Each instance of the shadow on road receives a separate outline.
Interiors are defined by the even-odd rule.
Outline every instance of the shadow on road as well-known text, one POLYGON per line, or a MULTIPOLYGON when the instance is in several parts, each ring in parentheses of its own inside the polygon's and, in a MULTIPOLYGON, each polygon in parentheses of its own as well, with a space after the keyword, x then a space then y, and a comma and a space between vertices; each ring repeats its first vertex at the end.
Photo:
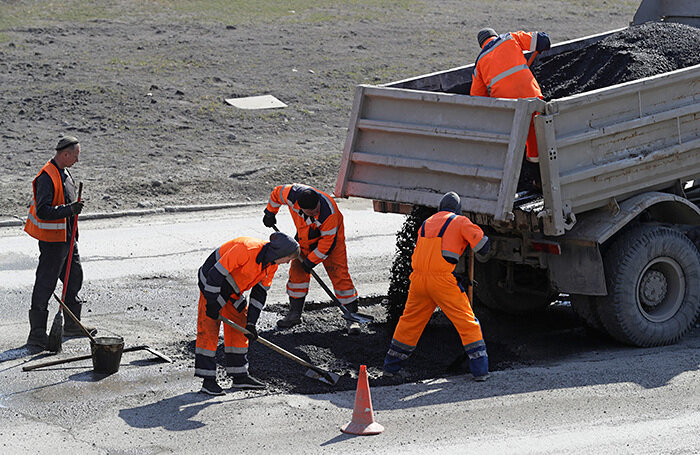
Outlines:
POLYGON ((121 409, 118 415, 125 423, 134 428, 162 428, 169 431, 185 431, 197 429, 207 425, 203 422, 193 419, 203 410, 210 406, 225 404, 229 402, 247 400, 255 397, 233 398, 214 397, 196 392, 188 392, 183 394, 164 399, 157 402, 131 408, 121 409))

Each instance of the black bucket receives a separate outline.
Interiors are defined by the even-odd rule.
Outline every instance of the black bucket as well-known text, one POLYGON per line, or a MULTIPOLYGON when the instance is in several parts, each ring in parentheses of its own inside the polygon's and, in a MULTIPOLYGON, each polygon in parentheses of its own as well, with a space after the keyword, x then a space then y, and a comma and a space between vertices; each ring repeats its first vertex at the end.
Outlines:
POLYGON ((111 374, 118 371, 124 346, 124 341, 122 337, 114 336, 116 337, 99 337, 95 338, 95 343, 91 342, 91 348, 93 369, 96 373, 111 374))

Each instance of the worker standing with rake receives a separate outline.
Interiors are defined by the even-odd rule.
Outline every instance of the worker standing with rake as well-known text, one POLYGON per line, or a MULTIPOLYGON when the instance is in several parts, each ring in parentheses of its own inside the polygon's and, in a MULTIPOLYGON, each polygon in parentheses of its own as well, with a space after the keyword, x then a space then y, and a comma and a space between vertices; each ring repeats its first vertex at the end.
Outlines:
POLYGON ((392 378, 401 377, 400 372, 405 362, 416 348, 419 339, 437 305, 454 325, 458 332, 465 352, 469 359, 469 369, 475 380, 482 381, 488 378, 488 359, 484 340, 479 322, 475 317, 466 293, 454 274, 454 268, 468 244, 476 254, 486 254, 489 249, 489 239, 478 226, 461 214, 461 202, 459 196, 452 191, 444 195, 439 205, 438 212, 427 219, 420 228, 412 260, 413 271, 410 276, 409 292, 404 311, 399 320, 384 362, 384 376, 392 378))
POLYGON ((200 292, 198 311, 195 359, 195 376, 203 378, 202 392, 212 395, 226 394, 216 380, 216 353, 221 322, 220 315, 247 329, 249 334, 245 335, 228 325, 224 325, 224 338, 226 371, 232 380, 232 389, 264 389, 263 383, 249 375, 247 357, 249 342, 257 339, 256 324, 267 299, 267 293, 279 264, 289 263, 299 255, 299 245, 295 240, 283 233, 272 233, 269 242, 249 237, 239 237, 225 243, 211 253, 199 270, 198 281, 200 292), (248 303, 243 293, 251 289, 248 303))
MULTIPOLYGON (((77 137, 65 136, 57 142, 54 157, 43 166, 33 181, 33 198, 24 230, 31 236, 38 240, 40 254, 29 313, 30 329, 27 345, 45 349, 48 342, 48 336, 46 332, 48 315, 48 304, 59 278, 64 281, 66 307, 80 320, 82 304, 77 295, 82 285, 83 273, 77 246, 77 232, 73 240, 70 235, 76 216, 82 211, 84 203, 78 199, 76 185, 68 169, 78 162, 81 149, 77 137), (67 280, 64 272, 70 266, 67 280), (72 239, 73 249, 70 255, 72 239)), ((62 332, 66 336, 84 336, 83 330, 71 319, 66 319, 62 332)), ((97 332, 95 328, 85 326, 92 335, 97 332)))

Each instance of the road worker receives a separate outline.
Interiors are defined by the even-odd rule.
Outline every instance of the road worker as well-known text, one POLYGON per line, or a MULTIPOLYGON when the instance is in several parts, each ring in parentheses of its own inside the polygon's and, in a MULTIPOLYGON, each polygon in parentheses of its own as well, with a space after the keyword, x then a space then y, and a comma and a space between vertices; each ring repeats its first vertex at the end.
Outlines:
POLYGON ((256 323, 265 304, 267 293, 279 264, 289 263, 299 255, 299 245, 294 239, 282 233, 272 233, 269 242, 249 237, 238 237, 223 244, 208 257, 198 272, 199 298, 195 360, 195 376, 204 378, 201 392, 213 395, 221 395, 225 393, 216 380, 216 361, 215 357, 218 341, 221 315, 247 329, 250 335, 245 335, 229 325, 224 326, 224 348, 227 374, 231 377, 233 389, 264 389, 264 383, 249 375, 247 354, 250 341, 257 339, 256 323), (249 304, 243 293, 250 289, 249 304))
MULTIPOLYGON (((311 270, 322 262, 332 283, 335 295, 342 305, 352 313, 356 313, 358 309, 358 295, 348 271, 343 218, 338 206, 331 196, 310 186, 299 184, 279 185, 273 189, 264 213, 263 224, 268 227, 276 226, 276 215, 282 205, 287 205, 297 230, 296 236, 301 248, 300 260, 291 262, 287 287, 290 304, 289 311, 285 317, 277 322, 279 328, 288 328, 301 323, 301 316, 308 291, 311 270)), ((358 322, 346 321, 347 332, 354 335, 361 333, 358 322)))
POLYGON ((457 329, 465 352, 469 359, 470 371, 476 381, 485 381, 488 377, 488 359, 485 344, 479 322, 474 315, 467 294, 454 274, 454 267, 468 244, 476 254, 486 254, 489 249, 489 240, 482 230, 461 213, 460 197, 453 191, 444 195, 439 205, 439 211, 427 219, 420 228, 412 260, 409 291, 403 314, 400 318, 384 362, 384 376, 392 378, 401 377, 404 364, 415 349, 418 341, 437 305, 457 329))
MULTIPOLYGON (((78 139, 72 136, 64 136, 56 144, 54 157, 45 164, 33 180, 33 198, 24 230, 31 236, 37 239, 40 253, 29 313, 30 329, 27 345, 44 349, 48 340, 46 331, 49 301, 59 279, 64 280, 71 243, 71 234, 75 216, 82 212, 84 201, 78 201, 76 185, 68 169, 79 161, 81 147, 78 139)), ((78 296, 83 280, 83 272, 78 251, 78 232, 76 232, 67 283, 62 283, 66 287, 65 303, 69 310, 80 320, 83 301, 78 296)), ((84 333, 72 318, 65 318, 63 336, 84 336, 84 333)), ((97 330, 83 324, 92 335, 96 334, 97 330)))
MULTIPOLYGON (((525 58, 523 51, 541 52, 550 48, 550 39, 547 33, 518 31, 498 35, 492 28, 484 28, 478 32, 477 38, 481 51, 474 65, 470 95, 475 96, 516 99, 521 98, 542 98, 541 89, 529 67, 529 63, 525 58)), ((534 123, 531 119, 526 146, 526 159, 523 165, 523 178, 529 180, 520 185, 523 189, 537 189, 540 184, 537 144, 534 127, 534 123)))

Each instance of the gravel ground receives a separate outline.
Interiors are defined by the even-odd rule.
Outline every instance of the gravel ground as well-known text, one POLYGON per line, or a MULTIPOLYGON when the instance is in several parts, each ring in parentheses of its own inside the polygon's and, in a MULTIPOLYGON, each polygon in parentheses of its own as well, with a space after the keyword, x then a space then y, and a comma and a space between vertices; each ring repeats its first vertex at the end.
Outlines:
MULTIPOLYGON (((5 107, 0 113, 0 132, 5 150, 4 172, 0 177, 0 215, 24 217, 31 195, 31 179, 49 157, 60 134, 78 135, 84 148, 81 160, 73 169, 74 178, 85 183, 86 213, 168 205, 203 204, 266 199, 273 185, 298 181, 332 192, 357 83, 382 83, 471 63, 478 53, 475 32, 487 25, 499 30, 546 30, 555 43, 628 25, 638 2, 618 0, 567 1, 549 0, 484 2, 447 0, 434 2, 366 0, 355 2, 295 2, 294 9, 259 1, 256 6, 220 3, 213 0, 194 3, 180 1, 149 3, 129 1, 65 2, 60 5, 23 1, 0 4, 0 77, 5 107), (242 111, 225 104, 224 98, 270 93, 290 105, 280 110, 242 111)), ((312 303, 304 325, 288 331, 262 330, 261 335, 343 376, 336 389, 353 389, 359 364, 368 364, 371 378, 376 379, 394 326, 385 322, 384 296, 365 296, 362 310, 375 315, 378 321, 365 327, 361 337, 347 337, 337 310, 324 302, 312 303)), ((554 305, 543 315, 509 321, 478 308, 493 371, 554 357, 608 342, 588 335, 566 305, 554 305)), ((452 326, 438 313, 429 324, 409 365, 410 381, 444 375, 462 349, 452 326)), ((303 368, 258 345, 250 351, 251 373, 270 383, 269 392, 317 393, 329 390, 328 386, 304 377, 303 368)), ((188 368, 193 357, 193 335, 185 329, 165 350, 188 368)), ((182 308, 193 303, 190 278, 184 283, 166 283, 172 298, 182 308)), ((275 304, 264 313, 271 321, 287 310, 285 304, 275 304)), ((145 278, 132 289, 162 285, 161 280, 145 278)))

